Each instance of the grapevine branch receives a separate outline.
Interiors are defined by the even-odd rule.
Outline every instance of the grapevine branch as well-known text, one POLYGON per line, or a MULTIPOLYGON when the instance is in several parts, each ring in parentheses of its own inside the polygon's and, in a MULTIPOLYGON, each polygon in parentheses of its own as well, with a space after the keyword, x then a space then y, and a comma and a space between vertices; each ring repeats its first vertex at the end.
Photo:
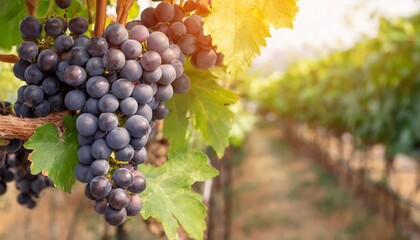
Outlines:
POLYGON ((106 12, 107 0, 97 0, 96 5, 96 15, 94 32, 94 36, 100 36, 103 34, 105 26, 106 16, 106 12))
POLYGON ((117 22, 118 22, 123 25, 125 25, 127 21, 129 11, 133 4, 134 4, 135 0, 118 0, 117 5, 116 12, 117 10, 117 22))
POLYGON ((14 63, 18 61, 19 59, 20 58, 16 55, 12 54, 0 54, 0 62, 10 63, 14 63))
POLYGON ((68 112, 63 112, 56 114, 50 114, 49 116, 40 118, 33 119, 25 118, 21 118, 11 115, 4 116, 0 114, 0 139, 12 139, 16 138, 24 140, 30 139, 29 138, 37 128, 47 123, 52 123, 59 128, 63 128, 63 124, 62 120, 64 115, 68 114, 68 112))

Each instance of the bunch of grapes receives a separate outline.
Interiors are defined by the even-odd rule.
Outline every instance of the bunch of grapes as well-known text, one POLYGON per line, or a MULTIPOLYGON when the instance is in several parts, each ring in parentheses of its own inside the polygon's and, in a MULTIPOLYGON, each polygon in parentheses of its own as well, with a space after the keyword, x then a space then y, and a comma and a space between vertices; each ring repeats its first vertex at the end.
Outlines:
MULTIPOLYGON (((30 172, 30 163, 28 159, 29 151, 23 148, 23 141, 17 139, 13 139, 6 145, 0 146, 0 195, 6 194, 7 188, 7 183, 14 181, 16 182, 16 187, 20 192, 17 198, 18 203, 25 206, 30 209, 34 208, 36 205, 35 198, 38 198, 42 190, 48 187, 52 186, 52 182, 45 176, 41 174, 33 175, 30 172)), ((12 112, 8 109, 10 108, 10 103, 6 102, 0 102, 1 108, 0 115, 7 115, 12 112)))
MULTIPOLYGON (((155 8, 145 9, 141 15, 141 21, 133 21, 124 26, 118 23, 111 23, 105 30, 103 35, 89 38, 84 35, 88 29, 88 21, 80 16, 69 21, 61 17, 48 18, 41 24, 35 17, 26 17, 19 25, 24 42, 18 48, 20 60, 14 65, 15 76, 28 84, 18 89, 18 100, 14 107, 16 115, 23 117, 42 117, 54 112, 69 110, 78 115, 76 122, 80 147, 78 151, 78 164, 75 169, 75 176, 77 180, 86 184, 85 195, 95 201, 94 206, 95 211, 105 215, 105 220, 112 225, 121 225, 128 216, 135 216, 141 211, 142 201, 138 194, 146 189, 146 181, 144 175, 136 167, 147 159, 147 152, 145 147, 156 121, 165 118, 170 111, 164 102, 172 98, 173 93, 186 93, 190 86, 190 80, 184 72, 184 64, 187 58, 191 56, 192 65, 200 69, 206 69, 220 64, 224 55, 216 53, 216 47, 211 45, 211 37, 203 34, 201 16, 193 15, 184 20, 185 16, 180 6, 162 2, 155 8)), ((70 6, 70 0, 56 1, 57 6, 64 8, 70 6)))

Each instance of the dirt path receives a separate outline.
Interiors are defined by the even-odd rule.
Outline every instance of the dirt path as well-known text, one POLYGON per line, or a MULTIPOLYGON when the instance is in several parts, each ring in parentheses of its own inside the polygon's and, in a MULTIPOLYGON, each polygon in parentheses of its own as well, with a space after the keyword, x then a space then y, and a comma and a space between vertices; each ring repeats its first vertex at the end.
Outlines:
POLYGON ((383 221, 382 217, 373 215, 357 202, 345 191, 339 189, 333 177, 312 165, 309 160, 291 153, 291 151, 283 138, 278 126, 257 129, 249 134, 247 142, 244 147, 244 159, 234 167, 233 180, 233 204, 231 234, 231 240, 255 239, 259 240, 324 239, 399 239, 393 227, 383 221))

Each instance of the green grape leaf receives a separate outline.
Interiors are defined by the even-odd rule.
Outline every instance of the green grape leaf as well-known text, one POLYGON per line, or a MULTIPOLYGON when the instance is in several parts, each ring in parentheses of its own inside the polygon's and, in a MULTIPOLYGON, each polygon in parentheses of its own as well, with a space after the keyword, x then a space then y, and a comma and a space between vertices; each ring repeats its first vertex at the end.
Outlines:
POLYGON ((206 207, 202 201, 202 196, 191 189, 191 185, 195 182, 202 181, 212 178, 218 175, 218 171, 209 165, 207 156, 200 152, 186 152, 176 156, 159 168, 148 165, 142 165, 140 169, 147 179, 147 186, 145 191, 139 195, 143 198, 143 207, 141 213, 144 219, 153 217, 163 224, 164 230, 169 240, 177 239, 178 227, 181 226, 192 239, 203 239, 206 226, 205 217, 206 219, 206 207))
POLYGON ((169 139, 171 147, 170 153, 178 151, 187 144, 186 138, 188 130, 189 117, 194 127, 201 135, 205 144, 213 147, 219 157, 223 156, 225 148, 229 145, 230 132, 234 116, 234 114, 229 107, 238 100, 238 96, 233 92, 219 85, 216 80, 224 76, 214 74, 210 71, 197 70, 187 65, 184 72, 190 77, 191 83, 190 90, 186 93, 174 96, 172 100, 168 102, 168 106, 171 111, 164 126, 164 135, 169 139))
POLYGON ((71 188, 75 181, 74 173, 74 169, 78 162, 77 153, 79 145, 77 139, 77 132, 75 124, 75 119, 68 115, 63 118, 66 129, 63 133, 59 132, 56 126, 50 123, 48 123, 36 129, 33 135, 29 138, 25 144, 25 148, 33 150, 29 158, 32 162, 31 167, 31 174, 37 174, 41 172, 46 172, 48 176, 54 183, 55 187, 66 192, 70 192, 71 188))
POLYGON ((8 34, 2 34, 2 37, 0 39, 0 49, 10 50, 13 47, 11 46, 19 44, 22 41, 19 26, 20 21, 26 16, 26 8, 24 0, 17 0, 13 1, 7 0, 0 0, 1 11, 0 12, 0 32, 8 34))
POLYGON ((188 109, 188 105, 189 99, 187 94, 175 94, 172 99, 167 102, 167 105, 170 110, 169 114, 165 121, 164 126, 163 133, 166 138, 170 141, 171 146, 168 154, 170 157, 177 152, 186 150, 188 148, 187 131, 189 125, 189 121, 187 117, 188 109))
POLYGON ((129 12, 128 16, 127 21, 130 21, 138 18, 140 13, 140 7, 138 3, 136 2, 134 2, 134 3, 130 9, 129 12))

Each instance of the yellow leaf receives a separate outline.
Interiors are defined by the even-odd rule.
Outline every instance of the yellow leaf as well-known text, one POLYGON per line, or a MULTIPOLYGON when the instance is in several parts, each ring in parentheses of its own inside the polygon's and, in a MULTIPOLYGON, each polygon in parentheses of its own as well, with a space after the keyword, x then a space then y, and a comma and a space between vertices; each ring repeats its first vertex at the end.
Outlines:
POLYGON ((265 21, 270 25, 276 28, 283 28, 281 27, 293 28, 293 21, 298 11, 298 8, 296 4, 296 0, 257 0, 257 6, 262 12, 265 16, 265 21))
POLYGON ((224 63, 227 67, 227 72, 231 74, 235 74, 245 69, 250 66, 253 58, 260 53, 260 46, 265 46, 266 42, 265 38, 270 36, 268 26, 257 15, 258 9, 255 9, 255 1, 239 0, 212 0, 212 12, 203 20, 205 21, 204 28, 205 34, 211 34, 213 40, 213 44, 217 46, 217 50, 225 55, 224 59, 224 63))

